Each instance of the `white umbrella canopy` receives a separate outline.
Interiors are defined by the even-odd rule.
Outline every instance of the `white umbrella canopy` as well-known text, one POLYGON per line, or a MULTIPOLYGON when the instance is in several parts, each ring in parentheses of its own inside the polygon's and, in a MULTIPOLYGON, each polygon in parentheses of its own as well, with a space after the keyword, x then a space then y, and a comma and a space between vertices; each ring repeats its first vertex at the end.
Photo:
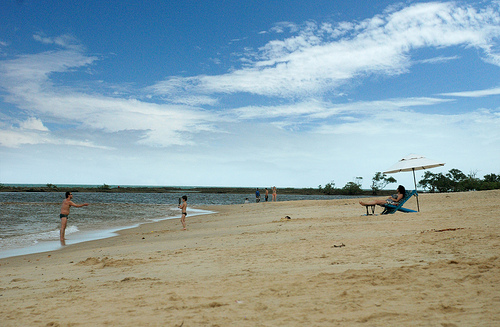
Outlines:
POLYGON ((420 170, 424 169, 428 169, 440 166, 444 166, 446 164, 430 159, 426 158, 425 156, 414 154, 410 154, 400 160, 394 165, 385 171, 384 173, 395 173, 400 172, 420 170))
MULTIPOLYGON (((396 173, 400 172, 413 171, 414 182, 415 186, 415 190, 417 190, 415 174, 415 170, 420 170, 433 168, 446 165, 445 164, 431 159, 429 159, 422 155, 410 154, 400 160, 390 168, 383 172, 385 174, 396 173)), ((418 196, 417 197, 417 206, 419 212, 419 207, 418 196)))

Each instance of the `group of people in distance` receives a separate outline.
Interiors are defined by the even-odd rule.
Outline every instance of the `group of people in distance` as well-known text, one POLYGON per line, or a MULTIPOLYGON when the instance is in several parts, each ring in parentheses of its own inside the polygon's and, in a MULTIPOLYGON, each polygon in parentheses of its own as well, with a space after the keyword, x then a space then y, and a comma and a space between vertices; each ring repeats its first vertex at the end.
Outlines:
MULTIPOLYGON (((272 201, 275 202, 277 201, 277 190, 275 186, 273 186, 272 191, 272 201)), ((255 193, 256 199, 256 203, 259 203, 260 201, 260 192, 258 188, 257 188, 255 193)), ((265 202, 268 202, 269 195, 269 191, 268 188, 265 188, 265 202)), ((248 199, 248 197, 245 202, 246 204, 248 199)))

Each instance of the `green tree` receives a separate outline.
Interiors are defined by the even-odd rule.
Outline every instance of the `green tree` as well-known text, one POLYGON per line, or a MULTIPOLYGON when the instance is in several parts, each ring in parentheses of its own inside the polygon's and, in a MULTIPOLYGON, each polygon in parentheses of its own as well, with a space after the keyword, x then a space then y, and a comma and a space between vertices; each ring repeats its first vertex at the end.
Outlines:
POLYGON ((465 191, 464 187, 464 183, 467 179, 467 177, 463 172, 455 168, 450 170, 449 171, 446 175, 448 186, 448 190, 455 192, 461 191, 465 191))
POLYGON ((500 175, 492 174, 487 174, 486 176, 485 174, 483 181, 481 181, 478 189, 483 190, 485 190, 500 189, 500 175))
POLYGON ((377 192, 381 190, 390 183, 396 183, 397 181, 396 179, 391 176, 392 177, 387 177, 387 175, 382 173, 383 172, 376 172, 375 176, 372 179, 372 183, 371 188, 373 192, 374 196, 377 192))
POLYGON ((496 183, 494 182, 500 183, 500 175, 492 174, 488 174, 484 176, 484 182, 489 182, 496 183))
POLYGON ((335 184, 336 183, 332 180, 331 182, 326 184, 324 188, 323 189, 321 185, 319 185, 319 190, 323 192, 325 194, 331 195, 336 193, 335 184))
POLYGON ((436 175, 429 171, 425 171, 425 172, 422 179, 420 180, 418 184, 425 189, 426 189, 430 190, 428 191, 434 193, 436 190, 435 183, 436 179, 436 175))
POLYGON ((359 185, 354 182, 348 182, 342 189, 343 191, 349 195, 357 195, 362 193, 362 191, 359 185))
POLYGON ((464 191, 479 190, 481 186, 481 182, 482 183, 480 179, 476 177, 477 175, 477 171, 471 171, 466 177, 465 179, 460 182, 460 189, 464 191))
POLYGON ((348 194, 349 195, 355 195, 362 194, 361 184, 363 178, 361 177, 356 177, 354 182, 349 182, 342 188, 343 192, 348 194))
POLYGON ((419 185, 427 189, 431 192, 446 192, 451 189, 451 182, 449 178, 441 173, 436 174, 426 171, 424 174, 423 179, 419 180, 419 185))
POLYGON ((447 192, 452 189, 452 184, 449 178, 441 173, 439 173, 436 175, 435 186, 439 192, 447 192))

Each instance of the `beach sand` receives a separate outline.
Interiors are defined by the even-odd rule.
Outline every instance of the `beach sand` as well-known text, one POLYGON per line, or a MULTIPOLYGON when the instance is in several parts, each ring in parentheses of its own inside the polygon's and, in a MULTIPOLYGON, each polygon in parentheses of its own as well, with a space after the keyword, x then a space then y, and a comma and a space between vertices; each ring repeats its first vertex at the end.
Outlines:
MULTIPOLYGON (((375 326, 500 326, 500 190, 478 192, 419 195, 421 213, 399 213, 391 215, 361 216, 367 211, 354 199, 342 200, 286 202, 204 207, 218 213, 191 217, 188 210, 187 231, 183 231, 178 219, 158 222, 122 231, 117 237, 71 245, 57 251, 0 259, 0 326, 375 326)), ((412 197, 404 207, 416 208, 416 200, 412 197)))

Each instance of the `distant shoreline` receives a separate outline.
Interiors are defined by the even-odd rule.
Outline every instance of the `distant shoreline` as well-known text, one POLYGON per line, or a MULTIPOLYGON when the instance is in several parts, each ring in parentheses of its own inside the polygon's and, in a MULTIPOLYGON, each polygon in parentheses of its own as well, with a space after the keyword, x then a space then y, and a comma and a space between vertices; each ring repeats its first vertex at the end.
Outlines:
MULTIPOLYGON (((157 186, 110 186, 105 184, 101 186, 67 185, 63 185, 59 186, 50 184, 45 185, 38 185, 21 185, 17 186, 9 185, 0 185, 0 192, 65 192, 69 191, 74 192, 105 193, 204 193, 227 194, 254 194, 256 187, 187 187, 169 186, 165 187, 157 186)), ((333 194, 327 194, 317 188, 288 188, 278 188, 278 194, 309 195, 352 195, 354 194, 348 194, 339 189, 333 194)), ((394 190, 381 190, 376 195, 388 195, 394 193, 394 190)), ((372 190, 363 190, 362 193, 354 195, 364 195, 368 196, 373 195, 372 190)), ((265 188, 259 188, 262 197, 264 196, 265 188)), ((268 188, 270 192, 271 194, 271 188, 268 188)))

